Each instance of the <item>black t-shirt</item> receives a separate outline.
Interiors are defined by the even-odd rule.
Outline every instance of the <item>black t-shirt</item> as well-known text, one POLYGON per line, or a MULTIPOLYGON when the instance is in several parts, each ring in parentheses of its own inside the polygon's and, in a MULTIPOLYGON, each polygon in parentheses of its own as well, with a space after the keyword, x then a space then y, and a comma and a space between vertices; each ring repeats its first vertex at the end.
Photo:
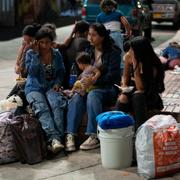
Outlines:
POLYGON ((65 51, 66 55, 69 68, 71 67, 73 62, 75 62, 76 57, 78 52, 84 51, 89 45, 89 41, 86 38, 82 37, 77 37, 79 38, 74 38, 71 42, 69 46, 67 47, 65 51))

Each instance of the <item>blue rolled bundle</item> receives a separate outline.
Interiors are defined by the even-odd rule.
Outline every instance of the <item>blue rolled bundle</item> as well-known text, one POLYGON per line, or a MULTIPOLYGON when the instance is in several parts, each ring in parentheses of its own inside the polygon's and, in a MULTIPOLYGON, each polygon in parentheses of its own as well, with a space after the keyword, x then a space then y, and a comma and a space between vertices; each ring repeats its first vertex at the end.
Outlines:
POLYGON ((105 112, 100 114, 96 117, 96 119, 98 126, 99 126, 103 129, 111 129, 124 128, 130 126, 134 126, 135 123, 133 118, 129 115, 128 114, 121 111, 107 111, 109 112, 105 112))

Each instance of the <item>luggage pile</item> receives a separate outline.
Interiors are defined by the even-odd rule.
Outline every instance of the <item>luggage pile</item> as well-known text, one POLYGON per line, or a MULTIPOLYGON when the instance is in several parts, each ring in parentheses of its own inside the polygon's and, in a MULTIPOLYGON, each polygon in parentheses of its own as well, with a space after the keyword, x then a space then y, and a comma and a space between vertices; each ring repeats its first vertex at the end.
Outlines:
POLYGON ((29 114, 24 114, 16 116, 12 111, 5 111, 0 113, 0 164, 8 163, 16 161, 20 161, 21 163, 34 164, 38 163, 44 160, 46 156, 46 148, 45 137, 39 121, 34 117, 29 114))

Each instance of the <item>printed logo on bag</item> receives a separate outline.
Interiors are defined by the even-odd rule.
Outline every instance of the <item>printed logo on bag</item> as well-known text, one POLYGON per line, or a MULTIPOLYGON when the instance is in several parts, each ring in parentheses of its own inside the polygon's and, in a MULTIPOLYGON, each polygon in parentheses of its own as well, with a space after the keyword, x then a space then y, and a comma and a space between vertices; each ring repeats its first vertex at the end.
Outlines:
POLYGON ((160 177, 180 171, 180 133, 178 127, 173 125, 171 126, 170 126, 165 129, 160 130, 156 132, 155 131, 153 135, 154 147, 155 167, 155 171, 156 177, 160 177))

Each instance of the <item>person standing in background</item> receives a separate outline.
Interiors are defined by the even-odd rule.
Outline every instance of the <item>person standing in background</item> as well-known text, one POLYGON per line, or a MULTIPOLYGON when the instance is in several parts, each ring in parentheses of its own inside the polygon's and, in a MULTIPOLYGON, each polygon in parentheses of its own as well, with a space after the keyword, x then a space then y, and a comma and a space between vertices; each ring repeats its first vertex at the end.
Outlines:
POLYGON ((145 21, 148 21, 144 23, 147 25, 146 26, 144 29, 144 37, 145 37, 151 42, 156 40, 152 37, 152 6, 153 0, 143 0, 143 3, 148 6, 150 12, 144 15, 146 16, 145 21))
MULTIPOLYGON (((131 36, 132 33, 130 24, 129 23, 127 19, 123 16, 122 12, 118 11, 117 8, 117 2, 113 0, 102 0, 100 4, 100 5, 102 12, 99 14, 98 15, 96 21, 100 23, 104 24, 107 30, 110 30, 110 35, 113 39, 115 43, 121 50, 121 59, 123 59, 124 52, 123 49, 123 44, 124 38, 121 32, 122 30, 122 24, 125 29, 125 35, 127 38, 131 36)), ((123 70, 124 66, 123 61, 121 61, 121 71, 123 70)))

